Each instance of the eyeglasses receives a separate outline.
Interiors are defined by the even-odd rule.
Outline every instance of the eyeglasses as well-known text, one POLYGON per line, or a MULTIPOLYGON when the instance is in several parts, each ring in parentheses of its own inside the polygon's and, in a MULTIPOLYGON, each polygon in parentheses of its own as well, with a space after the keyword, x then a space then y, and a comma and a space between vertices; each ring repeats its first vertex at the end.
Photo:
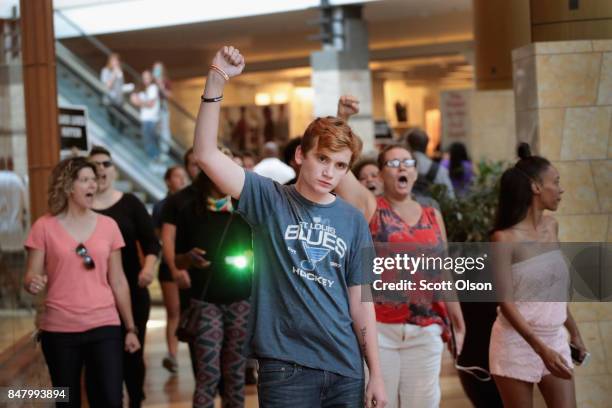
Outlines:
POLYGON ((392 168, 399 168, 402 163, 407 168, 415 167, 416 161, 413 159, 404 159, 402 160, 398 159, 394 159, 385 162, 385 166, 392 168))
POLYGON ((104 161, 92 161, 94 165, 99 166, 103 166, 104 168, 108 168, 112 166, 113 164, 114 163, 110 160, 106 160, 104 161))
POLYGON ((88 253, 88 251, 86 247, 81 243, 75 249, 76 254, 82 258, 83 258, 83 262, 86 269, 90 270, 95 268, 95 263, 93 259, 88 253))

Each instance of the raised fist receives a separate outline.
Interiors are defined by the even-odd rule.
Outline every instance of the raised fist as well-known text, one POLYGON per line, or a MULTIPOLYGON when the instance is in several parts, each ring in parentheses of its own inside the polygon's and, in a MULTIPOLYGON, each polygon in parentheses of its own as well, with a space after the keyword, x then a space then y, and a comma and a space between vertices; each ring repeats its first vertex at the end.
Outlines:
POLYGON ((357 114, 359 111, 359 102, 358 98, 350 95, 344 95, 339 98, 337 116, 344 120, 348 120, 350 116, 357 114))
POLYGON ((245 66, 245 61, 243 57, 237 49, 232 46, 225 46, 218 51, 213 59, 212 63, 218 67, 222 70, 231 78, 239 75, 243 70, 245 66))

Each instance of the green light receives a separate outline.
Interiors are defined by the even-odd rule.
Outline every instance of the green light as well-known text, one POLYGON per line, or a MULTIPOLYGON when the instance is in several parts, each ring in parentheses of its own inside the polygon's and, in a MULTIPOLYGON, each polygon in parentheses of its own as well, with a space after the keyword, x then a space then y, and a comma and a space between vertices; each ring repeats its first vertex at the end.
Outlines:
POLYGON ((228 255, 224 257, 224 263, 229 267, 235 271, 239 273, 247 272, 248 271, 252 271, 253 265, 253 254, 252 250, 237 250, 228 252, 233 255, 228 255))
POLYGON ((246 256, 242 255, 238 256, 229 256, 225 257, 225 263, 233 266, 239 269, 243 269, 247 267, 248 265, 248 260, 246 256))

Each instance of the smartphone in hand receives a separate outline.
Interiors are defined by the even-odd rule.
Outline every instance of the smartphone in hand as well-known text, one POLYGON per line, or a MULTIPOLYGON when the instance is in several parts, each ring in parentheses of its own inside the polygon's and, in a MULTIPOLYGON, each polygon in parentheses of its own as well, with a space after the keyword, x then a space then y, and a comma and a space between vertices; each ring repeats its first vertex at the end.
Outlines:
POLYGON ((570 348, 572 361, 577 365, 580 366, 586 366, 588 363, 590 359, 590 354, 591 353, 587 352, 582 353, 579 348, 574 345, 575 344, 570 343, 570 348))

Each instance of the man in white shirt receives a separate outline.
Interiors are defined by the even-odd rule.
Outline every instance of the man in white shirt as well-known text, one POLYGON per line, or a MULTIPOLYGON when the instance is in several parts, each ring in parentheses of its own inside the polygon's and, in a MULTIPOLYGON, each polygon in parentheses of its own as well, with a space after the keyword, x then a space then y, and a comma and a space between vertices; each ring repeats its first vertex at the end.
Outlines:
POLYGON ((284 184, 293 179, 296 175, 292 167, 286 164, 279 159, 279 149, 277 143, 270 141, 264 144, 264 159, 262 160, 254 167, 253 171, 258 174, 269 178, 281 184, 284 184))
POLYGON ((141 92, 133 94, 131 99, 132 103, 140 108, 140 118, 144 149, 150 159, 158 161, 160 152, 159 143, 159 136, 157 131, 157 127, 160 116, 160 109, 159 90, 153 79, 151 72, 147 70, 143 72, 142 79, 144 88, 141 92))
POLYGON ((12 157, 7 160, 0 158, 0 300, 6 305, 14 296, 19 304, 23 306, 22 274, 25 262, 23 246, 25 234, 26 189, 23 181, 13 170, 12 157))

